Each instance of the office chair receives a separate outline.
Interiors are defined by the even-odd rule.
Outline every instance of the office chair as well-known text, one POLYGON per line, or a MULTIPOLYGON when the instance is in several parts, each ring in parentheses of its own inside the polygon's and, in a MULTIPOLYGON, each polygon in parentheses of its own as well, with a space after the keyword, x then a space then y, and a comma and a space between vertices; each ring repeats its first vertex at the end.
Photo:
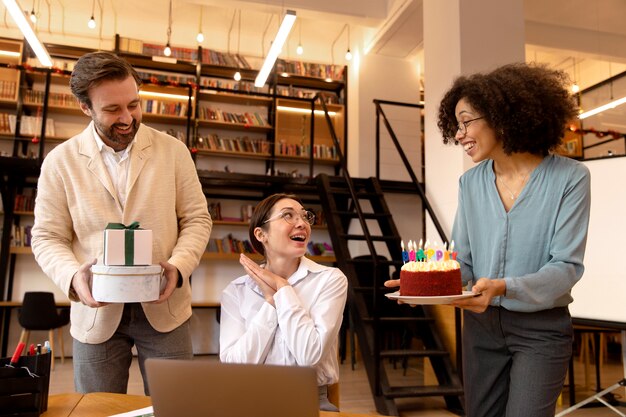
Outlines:
POLYGON ((32 330, 48 330, 48 337, 52 351, 51 360, 51 369, 54 370, 54 357, 55 353, 54 340, 54 329, 58 329, 58 333, 60 344, 62 364, 64 361, 64 354, 63 337, 61 332, 61 328, 69 323, 70 319, 69 309, 58 310, 55 303, 54 294, 50 292, 26 292, 24 295, 22 306, 18 311, 18 320, 23 329, 19 340, 27 345, 32 330))

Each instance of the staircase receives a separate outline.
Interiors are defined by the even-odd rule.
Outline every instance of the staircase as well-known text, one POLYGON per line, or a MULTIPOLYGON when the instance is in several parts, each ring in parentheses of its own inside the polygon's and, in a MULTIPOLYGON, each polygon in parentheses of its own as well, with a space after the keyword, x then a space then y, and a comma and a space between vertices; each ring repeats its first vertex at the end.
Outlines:
MULTIPOLYGON (((419 306, 412 308, 389 300, 383 294, 390 291, 382 285, 388 279, 390 267, 395 269, 394 275, 398 275, 402 264, 400 238, 379 183, 375 178, 353 179, 344 170, 344 177, 332 177, 322 174, 316 177, 317 187, 326 218, 338 266, 348 278, 349 286, 348 302, 351 322, 358 337, 358 343, 378 412, 385 415, 399 415, 397 399, 415 397, 443 396, 449 410, 463 415, 462 400, 463 390, 461 382, 452 365, 450 357, 439 336, 436 324, 426 308, 419 306), (402 377, 388 375, 389 364, 401 360, 404 366, 410 358, 421 358, 429 360, 439 384, 429 386, 420 384, 415 375, 402 377), (352 257, 349 247, 355 245, 357 241, 366 244, 369 255, 352 257), (382 245, 394 259, 387 259, 377 254, 382 245), (411 344, 416 339, 421 342, 417 348, 411 344)), ((363 251, 361 243, 358 250, 363 251)))

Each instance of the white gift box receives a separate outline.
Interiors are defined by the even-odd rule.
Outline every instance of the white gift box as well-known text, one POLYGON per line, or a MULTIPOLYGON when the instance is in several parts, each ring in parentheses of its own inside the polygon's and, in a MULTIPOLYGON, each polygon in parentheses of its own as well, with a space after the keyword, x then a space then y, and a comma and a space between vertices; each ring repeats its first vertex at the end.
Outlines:
POLYGON ((134 229, 104 229, 104 264, 111 266, 127 266, 148 265, 152 265, 152 240, 153 242, 152 230, 134 229), (127 260, 126 233, 132 234, 133 244, 132 252, 128 247, 130 252, 127 260))
POLYGON ((161 287, 165 285, 165 278, 162 279, 162 269, 160 265, 138 266, 124 266, 92 265, 91 270, 93 275, 92 284, 92 294, 95 300, 101 302, 121 303, 132 302, 148 302, 157 300, 161 291, 161 287))

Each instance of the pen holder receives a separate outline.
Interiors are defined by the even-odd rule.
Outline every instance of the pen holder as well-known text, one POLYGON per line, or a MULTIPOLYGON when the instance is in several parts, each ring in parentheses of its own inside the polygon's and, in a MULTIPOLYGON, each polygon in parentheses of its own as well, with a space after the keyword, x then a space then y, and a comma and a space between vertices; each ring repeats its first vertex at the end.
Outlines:
POLYGON ((10 358, 0 358, 0 417, 6 416, 37 417, 47 410, 50 375, 51 353, 37 355, 21 356, 16 367, 7 367, 10 362, 10 358))

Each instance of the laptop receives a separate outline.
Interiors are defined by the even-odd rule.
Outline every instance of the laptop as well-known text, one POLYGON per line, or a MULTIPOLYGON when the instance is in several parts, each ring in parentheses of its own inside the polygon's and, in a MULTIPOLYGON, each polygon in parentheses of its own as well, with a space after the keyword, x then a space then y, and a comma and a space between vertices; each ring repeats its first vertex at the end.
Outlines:
POLYGON ((150 358, 145 362, 149 389, 155 417, 201 416, 206 417, 319 417, 319 400, 316 373, 313 368, 303 367, 220 363, 216 361, 160 359, 150 358))

